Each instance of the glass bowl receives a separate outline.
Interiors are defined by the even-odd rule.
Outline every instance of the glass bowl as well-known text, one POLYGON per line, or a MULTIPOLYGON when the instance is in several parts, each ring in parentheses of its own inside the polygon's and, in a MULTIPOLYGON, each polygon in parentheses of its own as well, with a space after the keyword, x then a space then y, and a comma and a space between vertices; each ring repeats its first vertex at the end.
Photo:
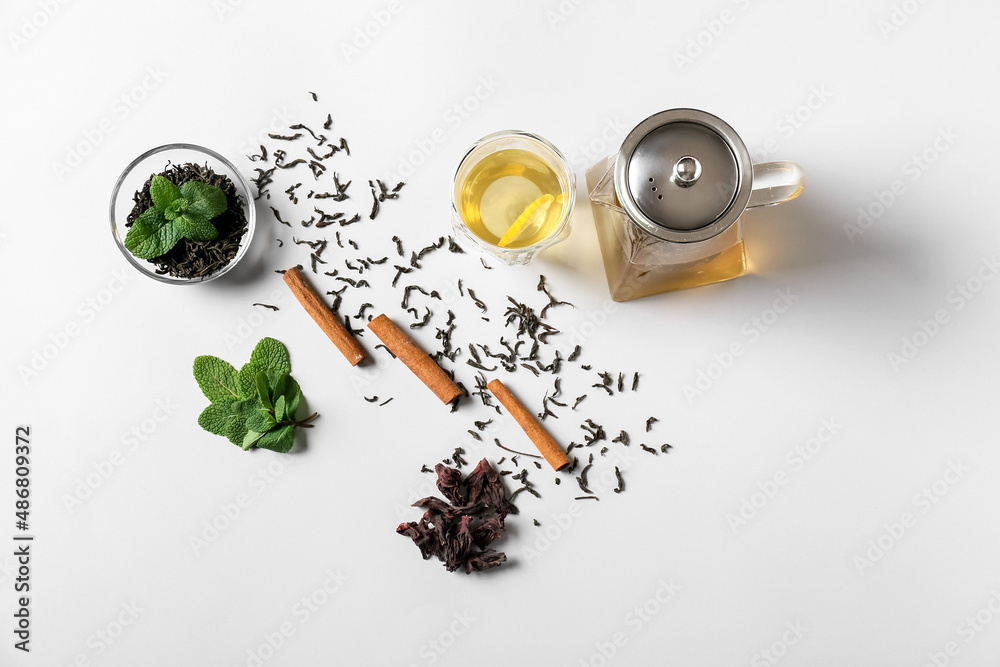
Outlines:
POLYGON ((111 228, 115 241, 125 258, 141 273, 160 282, 168 284, 197 284, 211 281, 222 276, 236 266, 246 253, 252 238, 255 226, 255 209, 248 182, 233 164, 223 156, 207 148, 193 144, 175 143, 153 148, 134 159, 125 169, 115 184, 110 203, 110 218, 111 228), (206 165, 217 174, 228 177, 234 185, 238 195, 242 200, 247 229, 240 240, 238 252, 229 263, 214 273, 207 276, 195 278, 182 278, 156 272, 158 266, 152 262, 135 257, 123 244, 129 228, 125 225, 128 217, 135 205, 134 194, 141 190, 152 175, 160 173, 170 166, 188 163, 206 165))

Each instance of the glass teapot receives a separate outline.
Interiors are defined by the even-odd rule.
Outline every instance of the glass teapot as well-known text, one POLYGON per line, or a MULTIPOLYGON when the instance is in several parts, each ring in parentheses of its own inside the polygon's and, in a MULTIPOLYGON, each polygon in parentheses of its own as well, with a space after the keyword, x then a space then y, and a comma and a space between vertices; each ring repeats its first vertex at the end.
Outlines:
POLYGON ((649 116, 630 132, 618 153, 602 159, 587 171, 587 184, 611 295, 615 301, 625 301, 664 292, 722 281, 743 275, 747 270, 741 217, 745 209, 771 205, 794 199, 805 189, 805 173, 797 163, 783 161, 752 164, 746 145, 729 125, 712 114, 692 109, 672 109, 649 116))

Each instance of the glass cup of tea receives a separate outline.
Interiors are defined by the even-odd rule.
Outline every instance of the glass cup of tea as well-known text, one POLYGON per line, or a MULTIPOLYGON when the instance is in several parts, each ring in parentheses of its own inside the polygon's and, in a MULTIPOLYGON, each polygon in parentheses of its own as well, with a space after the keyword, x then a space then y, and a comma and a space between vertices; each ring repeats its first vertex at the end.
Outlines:
POLYGON ((575 176, 562 153, 551 143, 537 135, 525 131, 507 130, 488 135, 475 143, 458 163, 453 182, 452 217, 456 231, 505 263, 511 265, 525 265, 540 251, 566 238, 569 233, 569 222, 575 199, 575 176))

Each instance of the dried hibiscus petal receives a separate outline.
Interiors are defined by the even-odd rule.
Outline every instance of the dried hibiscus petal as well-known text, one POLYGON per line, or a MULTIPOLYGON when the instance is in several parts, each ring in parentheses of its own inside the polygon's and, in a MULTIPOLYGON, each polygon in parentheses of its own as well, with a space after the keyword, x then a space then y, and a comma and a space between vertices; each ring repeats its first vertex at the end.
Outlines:
POLYGON ((490 464, 484 457, 468 476, 467 481, 470 502, 481 502, 499 512, 505 514, 517 514, 517 509, 509 501, 506 496, 506 490, 502 483, 498 472, 490 464))
POLYGON ((461 492, 462 477, 460 471, 441 464, 437 464, 434 469, 438 475, 437 486, 439 490, 443 493, 448 500, 457 505, 466 504, 461 492))
POLYGON ((473 557, 468 560, 466 566, 466 574, 471 573, 471 571, 482 571, 499 566, 506 561, 506 555, 502 552, 496 552, 492 550, 488 550, 473 557))
POLYGON ((449 536, 445 552, 446 570, 453 571, 463 566, 469 557, 469 553, 473 544, 473 537, 470 529, 472 517, 464 514, 459 520, 457 525, 449 536))
POLYGON ((476 544, 480 549, 484 549, 495 540, 502 536, 504 528, 504 515, 499 515, 481 522, 473 531, 473 538, 476 544))
POLYGON ((447 500, 432 496, 418 500, 412 505, 426 510, 419 521, 400 523, 395 532, 411 538, 425 560, 433 556, 444 562, 447 571, 463 570, 467 573, 492 569, 506 562, 506 554, 485 548, 503 535, 505 516, 517 511, 508 498, 500 476, 484 458, 464 480, 460 471, 441 464, 434 467, 438 477, 437 486, 447 500))

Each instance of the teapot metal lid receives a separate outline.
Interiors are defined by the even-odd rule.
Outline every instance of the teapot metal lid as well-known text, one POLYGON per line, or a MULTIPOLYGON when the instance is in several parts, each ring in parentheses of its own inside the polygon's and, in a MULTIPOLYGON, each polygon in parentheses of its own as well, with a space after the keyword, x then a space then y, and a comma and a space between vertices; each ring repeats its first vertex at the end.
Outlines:
POLYGON ((663 240, 685 243, 709 239, 728 229, 745 210, 751 193, 753 177, 752 163, 745 144, 730 126, 714 115, 694 109, 673 109, 652 115, 634 128, 625 139, 619 152, 615 168, 615 189, 620 204, 633 222, 649 233, 663 240))

